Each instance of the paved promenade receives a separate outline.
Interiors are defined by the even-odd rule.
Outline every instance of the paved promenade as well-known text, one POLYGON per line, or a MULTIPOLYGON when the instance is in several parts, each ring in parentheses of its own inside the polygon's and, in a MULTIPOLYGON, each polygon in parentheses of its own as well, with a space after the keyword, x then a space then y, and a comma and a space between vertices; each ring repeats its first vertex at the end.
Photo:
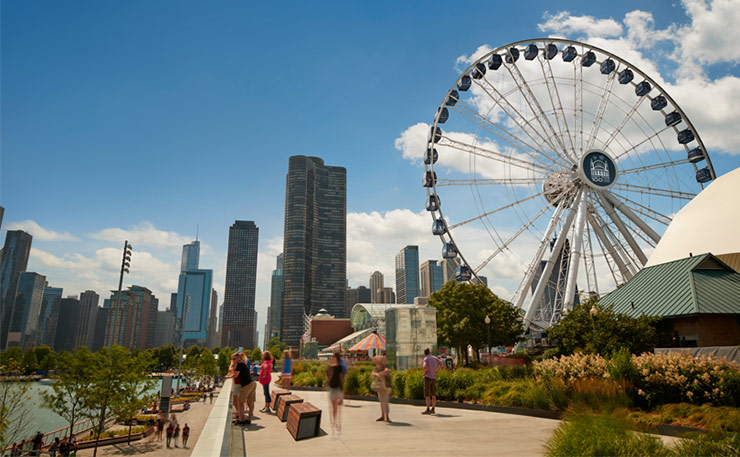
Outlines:
MULTIPOLYGON (((390 405, 391 424, 375 421, 380 415, 379 402, 348 400, 342 410, 342 434, 332 435, 329 421, 327 396, 326 392, 304 391, 294 391, 296 395, 322 409, 321 436, 295 442, 283 423, 273 414, 266 414, 257 412, 264 406, 264 397, 259 390, 257 397, 255 417, 251 425, 242 427, 242 433, 232 434, 232 451, 236 448, 233 441, 241 435, 248 457, 373 456, 539 456, 544 455, 544 445, 560 422, 555 420, 481 411, 446 408, 438 408, 435 416, 422 415, 423 407, 394 404, 390 405)), ((239 457, 243 455, 232 452, 233 457, 239 457)))

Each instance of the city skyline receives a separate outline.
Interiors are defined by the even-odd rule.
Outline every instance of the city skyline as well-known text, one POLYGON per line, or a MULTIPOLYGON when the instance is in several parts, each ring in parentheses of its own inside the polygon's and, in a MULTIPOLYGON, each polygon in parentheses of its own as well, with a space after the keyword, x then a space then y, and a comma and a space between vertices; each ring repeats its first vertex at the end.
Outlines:
MULTIPOLYGON (((264 49, 249 44, 278 21, 277 13, 264 6, 229 5, 219 12, 203 8, 175 11, 159 4, 144 18, 138 6, 92 5, 76 13, 62 4, 39 3, 35 6, 7 2, 2 5, 3 147, 0 202, 6 209, 2 230, 24 229, 34 236, 28 269, 46 276, 50 287, 64 288, 66 296, 93 290, 104 297, 117 285, 121 241, 128 238, 135 247, 130 274, 123 285, 141 284, 161 298, 176 290, 182 246, 190 242, 200 227, 203 263, 214 270, 212 284, 222 298, 226 266, 226 227, 237 218, 253 220, 261 227, 256 298, 262 328, 270 298, 270 275, 283 244, 284 176, 298 137, 306 153, 347 169, 347 272, 350 288, 365 284, 374 270, 393 276, 393 256, 403 245, 420 245, 420 258, 440 258, 440 241, 430 234, 431 220, 423 209, 418 147, 409 130, 420 123, 429 123, 443 96, 480 46, 493 46, 541 35, 563 35, 609 48, 658 78, 692 119, 710 149, 718 175, 740 166, 740 140, 730 127, 738 113, 724 101, 740 82, 734 39, 708 36, 738 15, 714 1, 703 8, 630 2, 606 6, 564 1, 555 12, 547 2, 533 3, 533 15, 516 14, 506 6, 475 4, 477 14, 454 12, 466 21, 450 22, 445 32, 423 30, 421 24, 435 23, 450 13, 442 2, 420 10, 412 5, 375 5, 371 16, 361 7, 296 4, 287 15, 293 30, 264 49), (288 54, 298 59, 291 76, 305 83, 298 92, 275 76, 253 75, 233 57, 235 51, 266 68, 278 68, 288 54), (493 31, 484 18, 512 11, 512 23, 493 31), (34 186, 22 183, 27 157, 38 157, 34 186), (52 188, 58 177, 82 172, 89 178, 52 188), (120 38, 133 25, 142 32, 128 42, 120 38), (434 67, 421 78, 415 70, 432 62, 434 67), (313 57, 316 49, 331 57, 319 64, 313 57), (110 186, 116 172, 126 184, 110 186), (89 57, 68 51, 89 48, 89 57), (151 117, 142 114, 142 106, 152 107, 151 117), (314 102, 325 99, 326 113, 314 102), (296 36, 312 37, 297 45, 296 36), (346 68, 357 68, 350 79, 346 68)), ((513 292, 512 271, 496 266, 485 273, 493 290, 505 297, 513 292)))

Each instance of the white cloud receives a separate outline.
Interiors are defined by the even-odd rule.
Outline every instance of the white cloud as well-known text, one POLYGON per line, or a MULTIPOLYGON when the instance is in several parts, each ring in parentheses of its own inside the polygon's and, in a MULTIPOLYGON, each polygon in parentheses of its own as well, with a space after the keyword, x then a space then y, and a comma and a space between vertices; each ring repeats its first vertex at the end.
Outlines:
POLYGON ((587 37, 611 37, 621 35, 623 30, 622 25, 613 19, 598 19, 591 16, 573 16, 568 11, 563 11, 552 15, 547 13, 544 16, 545 22, 538 25, 539 30, 543 32, 552 32, 559 35, 572 35, 581 34, 587 37))
POLYGON ((39 224, 32 220, 24 220, 26 221, 10 222, 7 227, 8 230, 22 230, 32 235, 35 240, 46 241, 76 241, 79 240, 68 232, 61 233, 46 229, 40 226, 39 224))
POLYGON ((740 48, 738 44, 740 40, 740 6, 737 1, 729 0, 715 0, 708 3, 703 0, 683 0, 683 4, 690 19, 691 23, 680 28, 678 32, 682 59, 693 59, 704 64, 710 64, 722 62, 732 62, 737 63, 740 59, 740 48))
POLYGON ((95 233, 86 235, 93 239, 119 243, 123 240, 128 240, 135 248, 144 246, 159 249, 166 248, 180 250, 183 245, 191 242, 193 238, 170 231, 164 231, 157 229, 151 222, 145 221, 129 229, 115 228, 107 228, 95 233))

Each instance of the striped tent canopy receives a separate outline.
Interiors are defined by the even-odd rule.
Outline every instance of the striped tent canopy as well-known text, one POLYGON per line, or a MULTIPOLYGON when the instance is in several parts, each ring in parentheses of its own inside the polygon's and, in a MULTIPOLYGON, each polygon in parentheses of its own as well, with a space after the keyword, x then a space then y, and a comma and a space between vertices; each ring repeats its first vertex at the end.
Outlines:
POLYGON ((372 349, 381 350, 385 350, 386 346, 385 338, 375 331, 351 347, 348 351, 368 351, 372 349))

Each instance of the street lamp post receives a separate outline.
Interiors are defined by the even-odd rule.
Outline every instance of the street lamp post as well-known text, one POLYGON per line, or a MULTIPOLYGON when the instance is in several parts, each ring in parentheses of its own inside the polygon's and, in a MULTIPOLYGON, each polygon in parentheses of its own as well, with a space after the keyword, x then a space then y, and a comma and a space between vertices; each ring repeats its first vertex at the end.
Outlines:
POLYGON ((120 331, 121 323, 117 321, 119 328, 118 335, 114 342, 112 333, 115 329, 111 330, 113 320, 118 312, 120 312, 120 301, 122 290, 122 284, 124 273, 129 273, 130 264, 132 253, 132 245, 125 240, 124 244, 121 268, 120 270, 119 283, 116 300, 115 307, 111 306, 110 312, 107 322, 107 328, 105 337, 106 339, 106 346, 110 347, 114 344, 120 344, 120 331))
POLYGON ((185 302, 180 322, 180 352, 178 360, 177 392, 178 396, 180 394, 181 372, 182 360, 183 356, 184 344, 184 323, 186 315, 189 310, 190 304, 190 296, 186 294, 185 298, 185 302))
POLYGON ((488 341, 487 340, 488 356, 487 365, 490 365, 491 357, 491 353, 490 332, 490 328, 491 320, 489 316, 490 315, 486 315, 485 320, 484 320, 487 327, 487 331, 488 341))

